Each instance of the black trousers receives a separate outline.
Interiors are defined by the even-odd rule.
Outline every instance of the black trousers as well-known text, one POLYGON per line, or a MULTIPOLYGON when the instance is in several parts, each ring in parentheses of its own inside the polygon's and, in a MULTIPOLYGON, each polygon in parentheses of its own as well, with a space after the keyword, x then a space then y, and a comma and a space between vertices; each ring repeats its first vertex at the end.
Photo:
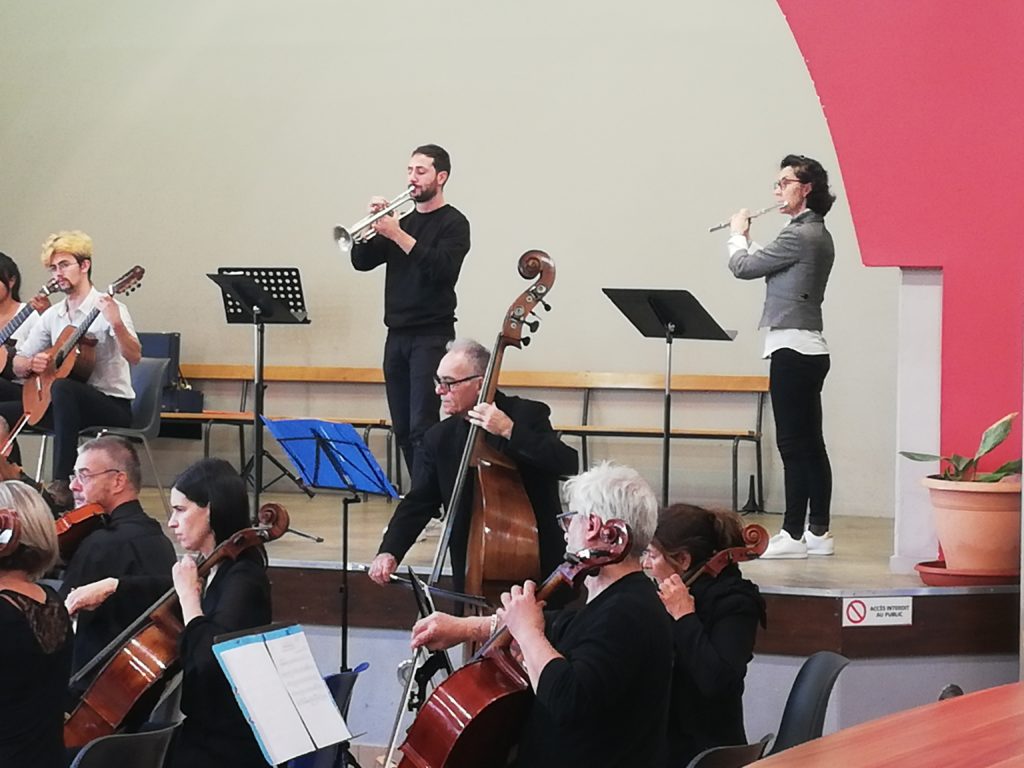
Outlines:
POLYGON ((385 344, 383 366, 388 405, 395 437, 404 457, 411 477, 414 470, 415 458, 425 432, 439 421, 440 397, 436 394, 433 379, 450 337, 446 335, 432 335, 426 336, 389 333, 385 344))
POLYGON ((832 486, 832 473, 823 435, 821 396, 824 381, 830 368, 830 357, 826 355, 803 355, 791 349, 780 349, 772 353, 770 368, 770 390, 778 447, 783 462, 786 506, 783 527, 795 540, 803 537, 805 516, 809 525, 829 529, 832 486))
MULTIPOLYGON (((53 479, 67 480, 72 471, 77 457, 78 435, 80 430, 90 426, 131 426, 131 400, 109 396, 82 382, 70 379, 57 379, 51 389, 52 403, 37 426, 52 431, 54 435, 53 462, 53 479)), ((20 392, 16 401, 0 402, 0 414, 12 427, 24 412, 20 392)), ((17 460, 20 464, 20 451, 17 460)))

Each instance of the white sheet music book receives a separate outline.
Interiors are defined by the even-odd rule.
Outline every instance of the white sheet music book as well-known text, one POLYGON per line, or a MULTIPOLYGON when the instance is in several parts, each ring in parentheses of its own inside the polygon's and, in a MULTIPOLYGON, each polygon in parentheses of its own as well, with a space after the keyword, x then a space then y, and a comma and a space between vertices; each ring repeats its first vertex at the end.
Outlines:
POLYGON ((274 765, 351 738, 350 733, 325 682, 319 673, 302 628, 296 625, 276 630, 237 637, 214 645, 213 650, 232 687, 241 708, 254 733, 268 763, 274 765))

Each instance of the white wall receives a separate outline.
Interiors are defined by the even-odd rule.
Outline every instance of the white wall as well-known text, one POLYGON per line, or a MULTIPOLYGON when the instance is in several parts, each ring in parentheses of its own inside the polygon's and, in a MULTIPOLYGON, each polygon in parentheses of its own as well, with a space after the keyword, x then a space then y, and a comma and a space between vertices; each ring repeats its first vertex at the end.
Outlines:
MULTIPOLYGON (((186 361, 251 362, 251 331, 225 326, 216 289, 203 275, 221 265, 293 265, 302 268, 312 326, 268 330, 268 364, 378 365, 382 346, 382 273, 356 274, 333 246, 331 227, 358 219, 370 194, 398 195, 408 154, 419 142, 436 141, 450 149, 455 164, 447 195, 473 222, 473 246, 459 285, 459 334, 493 339, 503 310, 526 285, 515 272, 516 258, 529 247, 547 249, 559 266, 551 312, 528 352, 510 351, 505 364, 512 369, 663 370, 663 343, 641 339, 599 290, 607 286, 688 288, 727 327, 741 331, 735 343, 679 343, 675 372, 754 374, 766 372, 757 330, 764 287, 734 280, 725 267, 724 235, 705 231, 738 207, 768 204, 777 161, 791 151, 818 157, 832 173, 839 200, 828 220, 839 250, 824 313, 834 364, 825 390, 825 428, 835 472, 835 513, 891 515, 893 500, 896 274, 862 267, 833 146, 810 79, 780 10, 772 3, 549 3, 360 3, 183 0, 177 3, 41 0, 6 4, 0 32, 0 155, 5 181, 0 190, 0 248, 21 262, 28 290, 45 280, 36 258, 42 238, 55 229, 82 227, 96 239, 96 280, 106 282, 137 261, 148 268, 147 282, 128 302, 140 330, 181 330, 186 361)), ((696 443, 677 449, 672 492, 699 501, 728 502, 728 450, 696 443)), ((271 392, 267 408, 299 415, 353 407, 349 393, 323 396, 301 387, 271 392)), ((656 444, 607 443, 607 454, 635 463, 660 484, 656 444)), ((612 421, 660 424, 660 402, 637 404, 626 398, 614 401, 612 421)), ((678 408, 678 424, 722 421, 715 402, 678 408)), ((769 443, 769 507, 781 508, 781 468, 769 443)), ((162 449, 168 476, 195 457, 195 446, 162 449)), ((755 237, 768 241, 783 223, 770 215, 754 222, 755 237)), ((378 391, 351 395, 381 408, 378 391)))

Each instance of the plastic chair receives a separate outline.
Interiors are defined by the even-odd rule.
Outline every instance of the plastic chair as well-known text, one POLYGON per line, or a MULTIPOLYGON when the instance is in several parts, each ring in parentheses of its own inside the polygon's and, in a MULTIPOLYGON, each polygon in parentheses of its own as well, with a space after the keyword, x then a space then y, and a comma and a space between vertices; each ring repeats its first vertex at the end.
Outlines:
POLYGON ((132 403, 132 419, 129 427, 102 426, 92 426, 80 431, 80 437, 96 436, 106 434, 116 435, 135 442, 141 442, 147 455, 162 502, 169 518, 171 512, 167 498, 159 478, 159 473, 149 446, 149 440, 156 437, 160 429, 161 411, 161 398, 164 379, 169 360, 165 358, 154 358, 142 357, 138 363, 131 367, 131 380, 136 396, 132 403))
POLYGON ((707 749, 695 756, 688 764, 686 768, 742 768, 760 759, 764 754, 774 734, 767 734, 760 741, 748 744, 721 746, 707 749))
MULTIPOLYGON (((348 744, 343 742, 326 747, 315 752, 292 759, 288 764, 288 768, 342 768, 355 762, 348 753, 348 744)), ((365 661, 352 670, 333 674, 324 678, 343 718, 347 719, 349 706, 357 676, 370 666, 365 661)))
POLYGON ((93 740, 80 751, 69 768, 109 768, 113 766, 119 766, 135 768, 161 768, 177 724, 162 729, 144 732, 106 736, 93 740))
POLYGON ((849 659, 839 654, 828 651, 820 651, 807 658, 798 672, 787 699, 780 724, 778 736, 768 754, 772 755, 821 736, 830 695, 839 674, 849 663, 849 659))
POLYGON ((167 684, 150 714, 147 722, 143 728, 147 729, 156 730, 166 726, 179 723, 185 718, 180 709, 182 690, 181 684, 183 679, 183 672, 178 672, 167 684))

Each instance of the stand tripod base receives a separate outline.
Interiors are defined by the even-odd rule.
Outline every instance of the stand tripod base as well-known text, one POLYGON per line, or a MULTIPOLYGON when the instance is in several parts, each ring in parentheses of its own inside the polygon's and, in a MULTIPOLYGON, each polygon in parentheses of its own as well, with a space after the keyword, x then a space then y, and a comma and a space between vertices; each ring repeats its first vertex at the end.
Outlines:
MULTIPOLYGON (((270 461, 280 471, 277 476, 266 482, 262 482, 262 473, 259 475, 261 479, 257 492, 261 493, 280 480, 286 477, 292 481, 298 489, 311 498, 316 494, 308 488, 301 478, 293 473, 274 456, 264 449, 261 453, 261 458, 270 461)), ((256 482, 254 470, 257 458, 255 454, 248 459, 242 470, 241 475, 247 484, 256 482)))
POLYGON ((743 507, 738 510, 742 514, 757 513, 763 511, 757 501, 755 486, 755 476, 750 474, 749 479, 748 498, 743 507))

